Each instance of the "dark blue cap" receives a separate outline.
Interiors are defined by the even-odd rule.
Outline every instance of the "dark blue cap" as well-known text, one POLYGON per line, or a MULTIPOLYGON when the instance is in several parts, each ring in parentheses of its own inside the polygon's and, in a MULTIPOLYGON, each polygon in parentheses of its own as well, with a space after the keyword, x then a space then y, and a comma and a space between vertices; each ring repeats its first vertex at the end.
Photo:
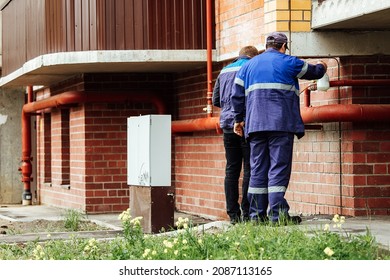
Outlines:
POLYGON ((279 32, 274 32, 270 34, 269 34, 266 40, 266 44, 273 43, 279 43, 281 44, 286 43, 286 48, 288 49, 287 45, 288 41, 288 40, 287 36, 283 33, 279 32))

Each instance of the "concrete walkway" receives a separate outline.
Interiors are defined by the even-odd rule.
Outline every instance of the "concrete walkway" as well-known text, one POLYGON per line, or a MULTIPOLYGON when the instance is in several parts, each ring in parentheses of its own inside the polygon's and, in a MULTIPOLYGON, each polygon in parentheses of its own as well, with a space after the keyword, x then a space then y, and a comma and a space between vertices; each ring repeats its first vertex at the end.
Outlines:
MULTIPOLYGON (((390 216, 382 216, 380 217, 346 217, 345 223, 342 226, 342 232, 349 234, 365 234, 368 229, 385 250, 390 250, 390 216)), ((0 219, 11 221, 23 222, 27 222, 39 219, 54 220, 60 220, 65 218, 65 210, 53 207, 41 205, 26 206, 4 205, 0 205, 0 219)), ((50 239, 61 239, 68 238, 75 235, 86 238, 114 238, 121 233, 121 222, 118 218, 118 214, 93 214, 86 217, 91 221, 110 229, 102 231, 69 233, 50 233, 50 239)), ((340 231, 340 229, 336 229, 332 227, 332 216, 311 216, 309 217, 303 217, 303 221, 300 226, 309 231, 315 229, 322 230, 326 224, 330 224, 330 231, 340 231)), ((211 221, 198 216, 190 215, 185 213, 175 212, 175 221, 180 217, 187 217, 192 220, 194 225, 201 225, 205 228, 214 227, 226 227, 230 224, 226 221, 211 221)), ((5 236, 0 234, 0 243, 24 242, 35 240, 39 237, 39 240, 44 241, 47 237, 47 233, 35 234, 11 235, 5 236)))
POLYGON ((390 250, 390 216, 360 217, 346 217, 345 222, 342 226, 342 229, 334 228, 331 226, 334 224, 332 221, 333 216, 323 217, 315 217, 304 219, 301 225, 306 226, 310 229, 324 229, 325 225, 328 224, 330 225, 330 231, 335 231, 340 232, 347 234, 366 234, 368 230, 372 236, 373 235, 378 243, 386 250, 390 250))

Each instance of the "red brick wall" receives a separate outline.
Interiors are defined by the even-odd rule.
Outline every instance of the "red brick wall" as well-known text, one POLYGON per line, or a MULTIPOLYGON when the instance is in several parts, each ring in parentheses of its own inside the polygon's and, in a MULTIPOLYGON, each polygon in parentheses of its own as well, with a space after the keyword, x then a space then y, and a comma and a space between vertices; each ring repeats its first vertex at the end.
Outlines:
MULTIPOLYGON (((345 208, 350 209, 351 215, 390 215, 390 129, 388 121, 383 123, 355 123, 350 125, 343 134, 343 141, 350 144, 353 154, 349 154, 346 160, 349 164, 345 172, 351 174, 353 185, 352 196, 345 199, 345 208)), ((346 73, 350 72, 353 79, 390 79, 390 56, 372 56, 370 57, 354 57, 344 58, 340 61, 346 66, 346 73)), ((390 104, 389 87, 354 87, 351 92, 352 100, 354 104, 390 104)))
MULTIPOLYGON (((127 117, 139 114, 141 110, 136 110, 132 105, 122 104, 87 104, 84 106, 85 124, 86 124, 84 137, 85 149, 83 155, 85 162, 85 175, 86 181, 79 183, 84 184, 86 192, 86 208, 88 212, 98 213, 107 212, 120 212, 129 207, 129 188, 127 185, 127 117)), ((150 110, 143 110, 143 114, 151 113, 154 111, 150 110)))
POLYGON ((261 44, 264 38, 260 37, 264 34, 264 0, 248 0, 244 1, 228 0, 221 0, 219 1, 215 1, 216 7, 215 11, 216 17, 216 41, 217 49, 222 56, 233 53, 234 57, 239 49, 246 45, 261 44))
MULTIPOLYGON (((305 138, 295 141, 293 172, 287 196, 293 211, 309 214, 328 214, 341 213, 345 215, 388 215, 390 207, 389 197, 390 189, 389 162, 390 129, 388 124, 370 123, 366 124, 358 123, 336 123, 323 123, 323 127, 320 131, 307 130, 305 138)), ((327 61, 330 67, 328 72, 332 80, 341 79, 358 79, 389 78, 389 57, 351 57, 338 59, 338 63, 333 59, 327 61)), ((313 91, 311 95, 311 105, 316 106, 327 104, 389 104, 388 89, 381 87, 342 87, 329 89, 326 93, 313 91)))
MULTIPOLYGON (((338 123, 320 123, 321 129, 307 127, 303 138, 295 140, 294 146, 292 174, 286 197, 290 205, 292 212, 310 214, 325 214, 340 213, 340 169, 342 165, 341 158, 341 147, 339 125, 338 123)), ((311 106, 317 106, 339 103, 339 93, 337 89, 332 88, 325 92, 315 91, 311 91, 311 106)), ((340 74, 338 60, 332 59, 326 60, 328 67, 328 73, 332 80, 337 79, 340 74)), ((300 80, 301 100, 301 106, 304 107, 304 96, 303 91, 311 81, 306 81, 300 80)), ((316 60, 307 60, 311 63, 316 63, 316 60)))
POLYGON ((350 165, 346 169, 346 173, 352 174, 353 189, 351 197, 345 198, 345 207, 350 210, 352 215, 390 215, 390 133, 390 129, 387 122, 383 124, 375 123, 373 124, 354 124, 349 131, 343 134, 344 141, 350 141, 354 153, 349 155, 350 165))
MULTIPOLYGON (((135 102, 125 102, 121 103, 91 103, 75 105, 68 109, 52 109, 48 114, 51 119, 50 123, 39 116, 37 120, 38 126, 38 185, 39 201, 44 204, 53 205, 64 208, 80 209, 89 213, 119 212, 129 207, 129 188, 127 184, 127 118, 131 116, 156 113, 156 108, 151 104, 135 102), (66 138, 69 142, 68 146, 64 145, 66 138), (50 165, 51 169, 46 167, 50 165)), ((159 94, 169 108, 171 104, 172 91, 171 82, 171 75, 159 74, 93 74, 74 79, 52 88, 52 92, 59 93, 70 90, 80 90, 87 89, 96 91, 96 94, 115 94, 110 88, 122 91, 127 91, 131 94, 141 94, 145 92, 159 94)), ((43 96, 48 97, 50 92, 46 91, 37 93, 37 100, 41 100, 43 96)))
MULTIPOLYGON (((223 182, 224 178, 225 159, 222 136, 214 130, 210 131, 189 133, 173 136, 173 176, 176 198, 176 208, 180 211, 194 213, 206 217, 210 217, 215 219, 222 218, 226 218, 225 202, 223 182)), ((195 71, 178 76, 175 82, 177 95, 178 113, 177 119, 203 118, 206 117, 206 113, 203 109, 207 104, 206 98, 207 88, 206 68, 195 71)), ((214 66, 214 80, 219 72, 221 66, 214 66)), ((219 116, 219 109, 214 107, 214 116, 219 116)))
MULTIPOLYGON (((38 149, 38 164, 39 168, 38 175, 38 192, 39 202, 43 204, 54 205, 58 207, 85 210, 85 187, 81 184, 77 184, 73 177, 76 173, 78 178, 83 177, 83 170, 77 170, 75 174, 74 168, 83 165, 82 160, 75 151, 77 144, 74 140, 79 135, 74 132, 72 121, 69 127, 72 140, 69 142, 70 152, 67 151, 69 158, 62 162, 63 157, 62 140, 62 128, 61 116, 61 110, 54 108, 50 114, 46 113, 46 118, 50 118, 52 122, 44 121, 42 117, 37 117, 38 149), (64 163, 68 165, 68 170, 64 175, 62 167, 64 163), (65 175, 67 180, 63 181, 65 175)), ((78 109, 70 108, 70 119, 75 118, 75 111, 77 113, 78 109)))

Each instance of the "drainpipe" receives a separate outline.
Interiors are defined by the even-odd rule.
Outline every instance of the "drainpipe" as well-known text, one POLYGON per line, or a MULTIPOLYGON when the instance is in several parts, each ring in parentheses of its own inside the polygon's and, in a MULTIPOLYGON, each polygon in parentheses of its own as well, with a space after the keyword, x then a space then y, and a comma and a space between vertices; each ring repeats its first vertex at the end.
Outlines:
POLYGON ((127 92, 116 92, 109 94, 88 92, 71 91, 56 95, 43 100, 33 102, 32 94, 33 95, 32 86, 27 86, 28 99, 27 102, 23 107, 22 112, 22 163, 19 169, 22 174, 22 181, 24 185, 24 189, 22 197, 22 205, 32 205, 31 180, 32 182, 31 145, 31 115, 36 112, 47 109, 72 104, 76 104, 93 102, 102 103, 116 103, 132 101, 150 103, 154 105, 157 110, 158 114, 163 114, 167 112, 164 104, 158 96, 148 93, 142 93, 142 95, 131 95, 127 92))
MULTIPOLYGON (((19 170, 22 174, 22 181, 24 186, 22 196, 22 205, 31 205, 32 203, 31 183, 32 179, 31 174, 32 176, 32 167, 31 160, 32 162, 31 151, 31 115, 23 110, 21 118, 22 120, 22 151, 21 166, 19 170)), ((27 92, 27 101, 26 105, 31 103, 33 99, 33 93, 32 86, 27 86, 26 90, 27 92)))
POLYGON ((216 129, 217 133, 220 134, 222 133, 221 129, 219 125, 219 117, 213 117, 212 92, 212 48, 213 44, 212 31, 213 30, 212 23, 212 0, 207 0, 206 6, 207 44, 207 102, 207 106, 205 109, 207 113, 207 117, 194 119, 172 121, 172 133, 181 133, 199 131, 211 130, 216 129))
POLYGON ((206 10, 207 40, 207 108, 206 106, 207 117, 212 117, 213 110, 212 97, 212 44, 213 46, 212 37, 212 2, 211 0, 207 0, 206 6, 206 10))

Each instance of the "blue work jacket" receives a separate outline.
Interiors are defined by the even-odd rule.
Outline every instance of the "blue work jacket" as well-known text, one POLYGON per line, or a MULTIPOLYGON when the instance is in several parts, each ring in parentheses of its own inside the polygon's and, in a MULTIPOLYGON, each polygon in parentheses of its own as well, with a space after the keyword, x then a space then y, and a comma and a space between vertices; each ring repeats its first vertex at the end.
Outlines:
POLYGON ((245 137, 248 137, 250 133, 254 132, 269 131, 281 131, 294 133, 300 139, 304 134, 304 125, 300 114, 299 87, 298 79, 320 79, 325 73, 325 68, 322 64, 312 65, 296 57, 284 54, 274 49, 270 48, 262 54, 255 57, 245 64, 236 75, 231 101, 232 101, 233 113, 236 122, 241 122, 245 119, 245 137))
POLYGON ((233 132, 234 120, 234 114, 233 116, 231 101, 232 91, 236 74, 241 68, 245 63, 249 61, 250 57, 246 56, 240 56, 235 60, 231 63, 223 68, 217 78, 213 91, 213 105, 217 107, 221 108, 220 117, 220 127, 226 132, 233 132))

